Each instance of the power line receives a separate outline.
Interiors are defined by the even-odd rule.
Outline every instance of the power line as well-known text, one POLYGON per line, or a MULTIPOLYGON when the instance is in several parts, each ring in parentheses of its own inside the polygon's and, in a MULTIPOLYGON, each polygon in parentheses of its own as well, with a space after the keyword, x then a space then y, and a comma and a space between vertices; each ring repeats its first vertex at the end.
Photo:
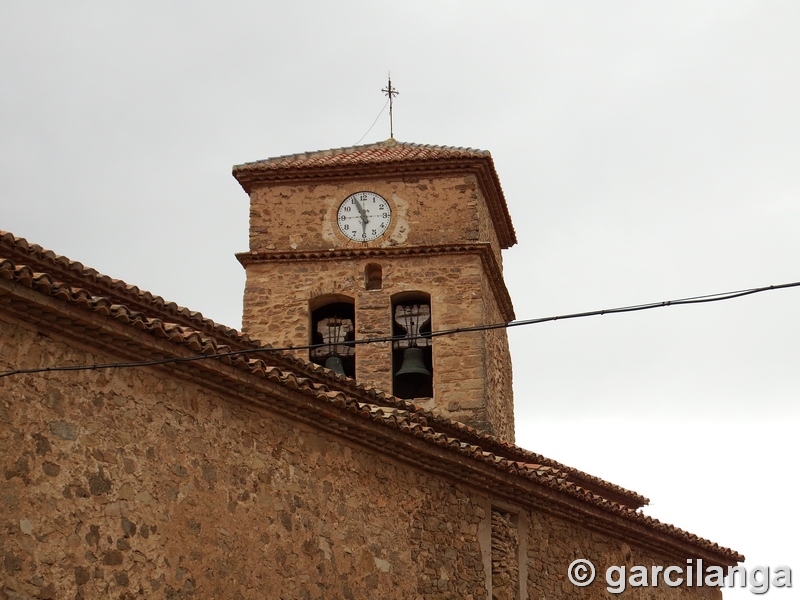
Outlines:
POLYGON ((386 102, 381 110, 370 127, 360 139, 353 145, 355 146, 359 144, 369 133, 375 125, 380 117, 383 113, 386 108, 386 106, 390 104, 391 96, 386 102))
MULTIPOLYGON (((537 324, 546 322, 647 310, 672 306, 715 302, 738 298, 763 292, 800 286, 800 281, 756 288, 642 304, 532 319, 435 331, 415 336, 392 336, 349 341, 347 345, 354 346, 363 344, 382 343, 413 339, 429 338, 537 324)), ((76 365, 14 370, 0 373, 0 378, 16 375, 64 371, 79 371, 118 368, 130 368, 185 363, 215 358, 220 358, 269 352, 280 352, 317 349, 331 346, 331 344, 322 343, 299 346, 275 347, 263 347, 212 354, 183 357, 175 357, 145 361, 109 363, 86 365, 76 365)))

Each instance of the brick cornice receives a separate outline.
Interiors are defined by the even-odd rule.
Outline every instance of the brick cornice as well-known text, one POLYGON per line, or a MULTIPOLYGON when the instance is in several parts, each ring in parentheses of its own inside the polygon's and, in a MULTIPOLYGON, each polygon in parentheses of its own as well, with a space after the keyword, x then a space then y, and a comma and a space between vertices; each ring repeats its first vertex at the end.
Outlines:
POLYGON ((270 262, 327 261, 379 258, 388 258, 429 256, 445 254, 478 255, 500 310, 504 322, 513 321, 515 317, 512 301, 502 276, 502 270, 489 243, 481 242, 472 244, 444 244, 438 245, 344 248, 321 250, 277 251, 252 251, 239 253, 235 256, 245 268, 254 264, 270 262))

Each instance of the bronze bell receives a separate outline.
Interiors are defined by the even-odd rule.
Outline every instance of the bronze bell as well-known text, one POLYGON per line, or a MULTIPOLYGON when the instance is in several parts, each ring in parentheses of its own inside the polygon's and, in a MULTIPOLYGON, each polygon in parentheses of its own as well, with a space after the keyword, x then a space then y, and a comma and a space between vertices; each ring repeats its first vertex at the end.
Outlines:
POLYGON ((402 365, 395 375, 398 380, 413 384, 420 384, 430 382, 432 378, 432 374, 425 368, 423 352, 419 347, 409 347, 404 350, 402 365))
POLYGON ((340 375, 346 375, 344 369, 343 362, 339 356, 331 356, 326 359, 324 366, 329 369, 340 375))

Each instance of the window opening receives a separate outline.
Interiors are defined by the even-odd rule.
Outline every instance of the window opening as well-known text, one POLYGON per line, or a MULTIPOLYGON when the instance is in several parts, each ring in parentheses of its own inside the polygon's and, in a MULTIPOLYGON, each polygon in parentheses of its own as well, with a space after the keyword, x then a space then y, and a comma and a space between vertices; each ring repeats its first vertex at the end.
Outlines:
POLYGON ((334 302, 323 305, 312 312, 311 323, 311 344, 326 344, 325 346, 311 349, 309 354, 311 361, 331 369, 338 373, 351 377, 355 377, 355 347, 351 343, 355 338, 355 312, 353 304, 344 302, 334 302))
POLYGON ((431 311, 429 297, 421 298, 417 297, 393 304, 393 336, 397 338, 393 343, 393 392, 395 396, 405 399, 433 397, 432 341, 429 336, 431 329, 431 311))

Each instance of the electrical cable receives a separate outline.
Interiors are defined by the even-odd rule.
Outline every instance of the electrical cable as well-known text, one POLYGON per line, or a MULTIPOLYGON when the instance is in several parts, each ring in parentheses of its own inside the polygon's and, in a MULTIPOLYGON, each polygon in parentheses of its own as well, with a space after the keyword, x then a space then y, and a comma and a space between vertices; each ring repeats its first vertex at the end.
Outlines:
MULTIPOLYGON (((413 336, 392 336, 349 341, 345 344, 353 346, 364 344, 393 342, 401 340, 431 338, 470 332, 477 332, 537 324, 553 321, 640 311, 671 306, 706 303, 733 299, 763 292, 800 286, 800 282, 788 283, 708 295, 690 297, 673 300, 590 311, 532 319, 435 331, 413 336)), ((184 363, 208 359, 269 352, 283 352, 314 349, 331 346, 328 342, 308 345, 280 347, 263 347, 212 354, 183 357, 175 357, 145 361, 49 367, 26 369, 19 369, 0 373, 0 378, 16 375, 61 371, 78 371, 117 368, 129 368, 184 363)))
POLYGON ((369 133, 375 125, 385 110, 390 101, 391 96, 386 102, 371 126, 365 133, 353 146, 357 146, 369 133))

